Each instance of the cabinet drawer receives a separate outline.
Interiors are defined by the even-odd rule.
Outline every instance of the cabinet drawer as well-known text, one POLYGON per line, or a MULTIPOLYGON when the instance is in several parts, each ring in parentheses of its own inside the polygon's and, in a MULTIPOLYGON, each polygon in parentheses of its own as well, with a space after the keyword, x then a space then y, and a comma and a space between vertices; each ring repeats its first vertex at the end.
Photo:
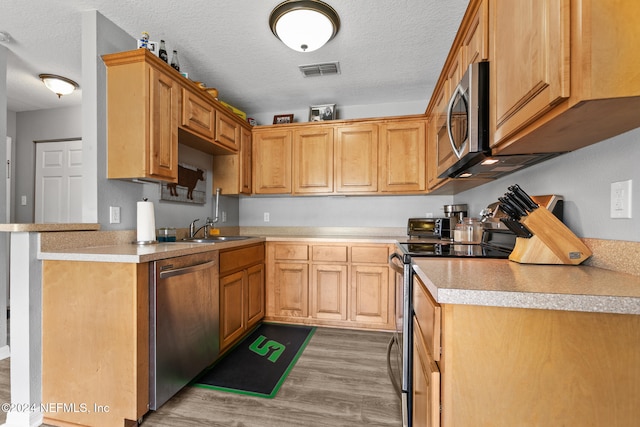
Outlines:
POLYGON ((389 248, 385 245, 378 245, 376 246, 356 246, 351 248, 351 259, 352 263, 388 264, 389 248))
POLYGON ((274 256, 276 260, 295 260, 304 261, 308 260, 308 245, 302 244, 276 244, 274 248, 274 256))
POLYGON ((347 262, 348 257, 347 254, 347 246, 334 246, 314 245, 312 248, 312 261, 324 261, 343 262, 347 262))
POLYGON ((420 326, 416 332, 420 332, 426 344, 431 355, 433 355, 435 361, 440 361, 440 345, 441 323, 441 307, 432 297, 426 287, 419 278, 415 275, 413 290, 413 301, 416 323, 420 326))
POLYGON ((264 244, 252 246, 221 252, 219 261, 220 269, 220 275, 236 270, 239 270, 258 263, 262 263, 264 260, 264 244))

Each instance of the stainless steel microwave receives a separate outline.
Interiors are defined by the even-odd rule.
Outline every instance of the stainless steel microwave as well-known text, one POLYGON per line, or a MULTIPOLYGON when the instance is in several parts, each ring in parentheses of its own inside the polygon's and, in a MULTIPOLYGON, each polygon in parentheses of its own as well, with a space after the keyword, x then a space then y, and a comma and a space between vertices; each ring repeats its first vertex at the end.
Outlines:
POLYGON ((490 154, 489 129, 489 62, 471 63, 454 90, 449 101, 446 116, 446 120, 439 131, 439 137, 448 137, 453 153, 458 160, 448 169, 440 175, 440 178, 451 177, 457 177, 466 169, 480 162, 490 154))

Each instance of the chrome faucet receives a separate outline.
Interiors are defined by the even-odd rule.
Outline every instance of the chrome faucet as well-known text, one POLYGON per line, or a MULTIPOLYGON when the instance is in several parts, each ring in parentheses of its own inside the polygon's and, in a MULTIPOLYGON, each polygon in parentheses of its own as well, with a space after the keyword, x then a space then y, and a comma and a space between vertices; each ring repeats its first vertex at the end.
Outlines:
POLYGON ((204 225, 196 229, 195 226, 196 222, 200 219, 196 219, 191 222, 189 228, 189 238, 191 239, 195 238, 196 234, 202 229, 204 229, 204 238, 207 238, 209 235, 209 228, 217 223, 219 219, 219 197, 221 193, 221 188, 216 188, 216 196, 215 205, 216 203, 215 212, 215 218, 212 219, 208 216, 204 225))

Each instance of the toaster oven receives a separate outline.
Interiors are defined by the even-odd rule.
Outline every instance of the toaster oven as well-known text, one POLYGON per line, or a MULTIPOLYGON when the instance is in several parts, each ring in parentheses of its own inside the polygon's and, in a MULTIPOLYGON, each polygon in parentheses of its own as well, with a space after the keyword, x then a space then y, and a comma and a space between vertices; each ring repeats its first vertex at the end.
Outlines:
POLYGON ((407 226, 407 235, 411 238, 426 238, 449 239, 451 238, 450 218, 409 218, 407 226))

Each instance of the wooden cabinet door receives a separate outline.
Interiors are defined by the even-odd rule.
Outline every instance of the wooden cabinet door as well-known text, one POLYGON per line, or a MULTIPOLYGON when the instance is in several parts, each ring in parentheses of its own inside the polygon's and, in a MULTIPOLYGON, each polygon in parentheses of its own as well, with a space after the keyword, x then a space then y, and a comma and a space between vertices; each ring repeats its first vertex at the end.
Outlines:
POLYGON ((312 264, 312 270, 311 287, 310 294, 311 316, 318 319, 347 320, 347 301, 348 267, 344 264, 312 264))
POLYGON ((240 130, 241 137, 239 171, 239 180, 240 178, 239 189, 240 193, 250 195, 252 191, 252 135, 250 130, 243 127, 240 130))
POLYGON ((425 120, 380 124, 379 171, 380 191, 387 192, 413 192, 424 191, 426 187, 426 145, 425 120))
POLYGON ((251 267, 246 270, 246 289, 245 293, 246 297, 245 305, 246 313, 246 328, 249 329, 263 318, 265 313, 265 289, 264 268, 264 264, 260 264, 251 267))
POLYGON ((182 106, 181 123, 182 127, 210 141, 214 140, 214 129, 215 125, 214 120, 215 115, 213 107, 210 102, 205 102, 202 97, 194 93, 188 88, 182 88, 182 106))
POLYGON ((570 31, 569 0, 550 0, 504 1, 492 0, 489 7, 490 19, 490 62, 491 120, 492 146, 497 146, 508 137, 548 111, 556 104, 569 96, 570 92, 569 60, 570 56, 570 31))
POLYGON ((282 194, 291 193, 292 186, 291 181, 292 137, 290 130, 268 129, 253 132, 253 189, 255 194, 282 194))
POLYGON ((234 151, 238 151, 240 147, 240 130, 241 126, 228 114, 219 110, 216 110, 215 115, 215 135, 214 140, 218 143, 234 151))
POLYGON ((178 97, 180 96, 178 84, 173 78, 150 66, 150 113, 149 130, 150 134, 148 158, 149 166, 148 171, 150 176, 156 178, 163 178, 173 181, 177 181, 178 161, 178 139, 177 135, 178 123, 178 97))
POLYGON ((340 126, 336 128, 335 159, 335 190, 339 193, 377 192, 378 186, 378 126, 374 124, 364 124, 360 125, 340 126))
POLYGON ((275 287, 274 306, 276 316, 299 317, 308 317, 309 312, 308 305, 308 263, 275 263, 274 267, 275 279, 273 286, 275 287))
POLYGON ((393 294, 390 290, 389 270, 387 266, 363 265, 352 265, 351 274, 350 320, 361 323, 369 323, 389 325, 394 322, 393 316, 391 314, 393 310, 390 298, 393 294))
POLYGON ((220 278, 220 348, 223 349, 232 343, 243 334, 246 328, 245 314, 243 309, 245 296, 245 290, 246 272, 240 271, 233 274, 220 278))
POLYGON ((412 396, 413 400, 412 421, 412 425, 424 427, 440 427, 440 372, 437 365, 428 352, 426 347, 419 333, 416 333, 418 326, 414 321, 413 367, 413 385, 412 396))
POLYGON ((305 129, 298 129, 293 132, 293 193, 333 193, 333 127, 325 127, 311 126, 305 129))

